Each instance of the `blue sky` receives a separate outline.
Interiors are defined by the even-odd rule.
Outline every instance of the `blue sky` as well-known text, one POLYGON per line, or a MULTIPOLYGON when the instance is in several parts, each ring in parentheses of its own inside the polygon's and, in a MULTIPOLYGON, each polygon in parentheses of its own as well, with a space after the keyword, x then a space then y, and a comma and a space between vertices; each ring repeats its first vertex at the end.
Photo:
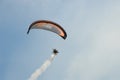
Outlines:
POLYGON ((50 67, 40 76, 38 80, 95 80, 120 80, 120 23, 120 9, 119 0, 50 0, 12 0, 0 0, 0 57, 0 80, 27 80, 30 76, 37 68, 41 66, 44 61, 50 56, 53 48, 58 49, 60 53, 56 57, 50 67), (53 21, 61 25, 66 31, 68 35, 67 39, 65 40, 53 33, 47 31, 39 30, 32 30, 29 35, 26 34, 28 27, 31 23, 37 20, 41 20, 45 19, 53 21))

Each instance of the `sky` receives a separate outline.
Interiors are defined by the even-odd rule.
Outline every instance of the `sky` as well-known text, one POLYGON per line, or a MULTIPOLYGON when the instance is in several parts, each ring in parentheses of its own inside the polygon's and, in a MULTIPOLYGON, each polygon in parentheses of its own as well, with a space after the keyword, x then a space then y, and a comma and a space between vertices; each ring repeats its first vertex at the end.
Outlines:
POLYGON ((49 58, 54 48, 58 49, 59 53, 54 60, 47 70, 37 79, 40 80, 120 80, 120 4, 119 6, 120 0, 0 0, 0 80, 27 80, 34 71, 42 65, 45 60, 49 58), (68 36, 66 40, 64 40, 60 37, 52 32, 41 30, 32 30, 29 35, 26 34, 28 29, 29 25, 36 20, 50 20, 55 22, 61 25, 66 31, 68 36))

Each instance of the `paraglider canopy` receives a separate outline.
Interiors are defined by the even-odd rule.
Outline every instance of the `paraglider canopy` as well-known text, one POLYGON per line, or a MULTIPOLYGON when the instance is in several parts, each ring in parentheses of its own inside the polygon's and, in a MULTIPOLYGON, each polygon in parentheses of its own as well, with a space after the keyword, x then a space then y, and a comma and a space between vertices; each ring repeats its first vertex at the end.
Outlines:
POLYGON ((27 34, 29 33, 31 29, 41 29, 50 31, 55 33, 62 37, 64 39, 66 39, 67 35, 64 29, 58 24, 54 22, 46 20, 39 20, 34 22, 29 26, 29 28, 27 34))

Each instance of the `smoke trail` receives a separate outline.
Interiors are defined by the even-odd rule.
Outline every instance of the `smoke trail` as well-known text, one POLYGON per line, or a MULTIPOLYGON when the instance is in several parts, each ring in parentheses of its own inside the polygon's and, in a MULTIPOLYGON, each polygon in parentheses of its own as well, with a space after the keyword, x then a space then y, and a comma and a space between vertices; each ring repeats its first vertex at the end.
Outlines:
POLYGON ((47 68, 51 63, 55 57, 57 55, 53 53, 49 59, 44 62, 42 66, 35 71, 30 77, 29 80, 37 80, 37 79, 47 68))

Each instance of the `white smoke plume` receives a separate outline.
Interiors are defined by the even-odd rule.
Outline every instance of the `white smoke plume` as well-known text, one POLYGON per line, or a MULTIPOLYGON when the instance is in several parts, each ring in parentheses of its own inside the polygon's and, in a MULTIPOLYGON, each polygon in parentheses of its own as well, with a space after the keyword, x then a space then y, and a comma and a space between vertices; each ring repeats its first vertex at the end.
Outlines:
POLYGON ((48 60, 45 61, 42 66, 35 71, 30 77, 28 80, 37 80, 37 79, 47 68, 51 63, 55 57, 57 55, 53 53, 48 60))

